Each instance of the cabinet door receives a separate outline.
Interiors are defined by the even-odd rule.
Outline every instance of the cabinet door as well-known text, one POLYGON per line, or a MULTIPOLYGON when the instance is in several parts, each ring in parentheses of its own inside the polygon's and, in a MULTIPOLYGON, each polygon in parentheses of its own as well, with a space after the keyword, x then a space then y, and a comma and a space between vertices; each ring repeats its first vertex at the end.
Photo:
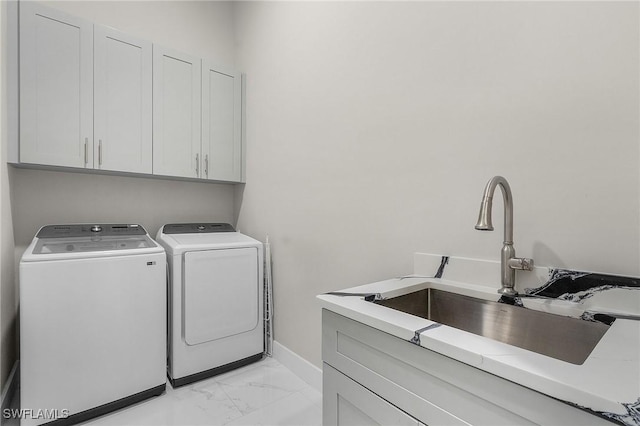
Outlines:
POLYGON ((93 141, 93 76, 92 64, 93 32, 92 23, 31 2, 20 2, 20 162, 73 167, 93 167, 92 145, 93 141))
POLYGON ((201 60, 192 56, 153 45, 153 174, 186 177, 200 177, 201 173, 200 161, 201 135, 201 60))
POLYGON ((216 180, 240 182, 242 178, 242 161, 241 89, 241 74, 232 70, 203 61, 203 136, 202 149, 204 173, 205 178, 216 180))
POLYGON ((323 426, 349 426, 378 425, 417 426, 421 424, 417 420, 351 379, 325 363, 323 367, 323 426))
POLYGON ((152 46, 150 42, 132 37, 107 27, 96 25, 94 29, 94 129, 95 133, 94 148, 94 162, 95 168, 118 171, 146 173, 152 173, 152 46))

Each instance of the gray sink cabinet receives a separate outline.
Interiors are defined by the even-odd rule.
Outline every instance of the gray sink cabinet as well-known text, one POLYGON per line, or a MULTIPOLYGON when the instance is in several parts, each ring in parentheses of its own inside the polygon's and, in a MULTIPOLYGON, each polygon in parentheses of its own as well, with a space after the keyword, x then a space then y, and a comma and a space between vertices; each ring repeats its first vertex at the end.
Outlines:
POLYGON ((600 417, 522 386, 335 313, 323 308, 322 318, 323 388, 323 424, 345 426, 370 424, 393 425, 551 425, 600 425, 613 424, 600 417))

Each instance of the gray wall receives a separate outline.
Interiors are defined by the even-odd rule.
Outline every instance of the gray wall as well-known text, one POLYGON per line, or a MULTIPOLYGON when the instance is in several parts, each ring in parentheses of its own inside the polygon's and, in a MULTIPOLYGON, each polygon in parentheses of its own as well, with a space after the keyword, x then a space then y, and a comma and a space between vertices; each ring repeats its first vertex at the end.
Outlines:
POLYGON ((274 259, 275 339, 305 358, 320 366, 320 310, 313 297, 319 293, 411 273, 413 252, 429 252, 498 260, 502 237, 502 196, 496 195, 494 233, 483 233, 473 230, 484 186, 489 178, 500 173, 511 182, 515 205, 515 247, 519 255, 533 257, 538 264, 634 275, 639 275, 639 13, 638 2, 558 2, 239 2, 236 7, 239 68, 247 73, 247 185, 243 193, 238 226, 259 237, 270 236, 274 259))
POLYGON ((160 179, 83 174, 23 169, 13 169, 11 175, 11 185, 13 192, 14 225, 16 245, 25 248, 40 227, 46 224, 99 222, 106 223, 142 223, 153 238, 162 224, 174 222, 221 221, 235 223, 233 210, 234 194, 232 185, 214 184, 160 179))

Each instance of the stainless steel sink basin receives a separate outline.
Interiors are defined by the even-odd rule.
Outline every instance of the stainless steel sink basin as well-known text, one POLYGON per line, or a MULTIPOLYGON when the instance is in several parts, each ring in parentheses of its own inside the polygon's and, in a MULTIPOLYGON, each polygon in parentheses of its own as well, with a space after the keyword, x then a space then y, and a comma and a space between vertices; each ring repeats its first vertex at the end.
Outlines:
POLYGON ((381 305, 446 325, 574 364, 583 364, 596 345, 609 328, 606 324, 546 313, 501 303, 493 302, 433 289, 426 289, 397 297, 373 302, 381 305))

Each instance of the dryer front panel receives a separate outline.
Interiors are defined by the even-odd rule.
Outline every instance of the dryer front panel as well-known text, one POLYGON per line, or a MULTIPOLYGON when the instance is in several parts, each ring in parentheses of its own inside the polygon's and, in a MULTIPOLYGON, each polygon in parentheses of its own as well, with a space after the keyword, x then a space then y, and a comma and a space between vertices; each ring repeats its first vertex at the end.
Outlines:
POLYGON ((184 254, 183 301, 183 336, 187 345, 196 345, 250 331, 256 328, 259 322, 259 293, 261 285, 258 278, 258 249, 254 247, 211 250, 188 252, 184 254))

